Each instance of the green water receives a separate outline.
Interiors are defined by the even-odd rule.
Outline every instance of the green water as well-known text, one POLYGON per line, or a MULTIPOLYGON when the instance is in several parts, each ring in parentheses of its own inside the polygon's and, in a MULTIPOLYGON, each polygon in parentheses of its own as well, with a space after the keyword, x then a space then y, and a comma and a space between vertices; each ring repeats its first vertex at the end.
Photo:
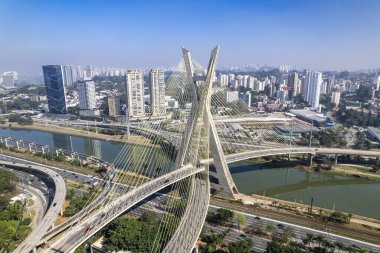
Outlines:
POLYGON ((380 219, 380 182, 375 182, 356 178, 327 174, 306 171, 299 168, 266 168, 261 165, 255 165, 247 161, 231 164, 230 169, 233 177, 239 191, 248 194, 252 193, 305 204, 310 204, 312 197, 314 200, 314 206, 337 210, 374 218, 380 219))
MULTIPOLYGON (((231 172, 239 191, 246 194, 253 193, 301 203, 310 204, 311 198, 314 198, 314 205, 326 208, 333 209, 337 210, 380 219, 380 182, 373 182, 361 179, 317 173, 309 172, 296 168, 265 168, 259 165, 254 165, 249 161, 230 164, 231 172)), ((110 162, 112 162, 123 147, 124 143, 113 142, 69 135, 30 130, 24 130, 6 129, 0 128, 0 135, 4 136, 8 136, 71 150, 78 152, 96 156, 110 162)), ((162 154, 154 160, 160 163, 153 166, 164 168, 163 163, 167 164, 167 158, 162 161, 162 154)), ((139 156, 139 150, 131 148, 132 154, 139 156)))

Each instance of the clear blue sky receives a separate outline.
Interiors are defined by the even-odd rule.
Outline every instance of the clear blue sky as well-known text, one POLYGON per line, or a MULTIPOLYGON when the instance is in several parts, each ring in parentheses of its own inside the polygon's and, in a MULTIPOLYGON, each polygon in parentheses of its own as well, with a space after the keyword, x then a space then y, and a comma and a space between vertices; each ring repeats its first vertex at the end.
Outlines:
POLYGON ((286 64, 323 70, 328 69, 351 69, 380 67, 380 0, 279 0, 241 1, 237 0, 193 1, 176 0, 171 1, 159 0, 153 1, 89 0, 0 0, 0 71, 15 70, 25 74, 40 73, 42 64, 66 64, 145 68, 162 66, 166 67, 175 66, 181 56, 180 48, 184 46, 191 50, 194 57, 205 66, 211 49, 216 43, 221 45, 220 66, 241 66, 246 64, 257 63, 273 65, 286 64))

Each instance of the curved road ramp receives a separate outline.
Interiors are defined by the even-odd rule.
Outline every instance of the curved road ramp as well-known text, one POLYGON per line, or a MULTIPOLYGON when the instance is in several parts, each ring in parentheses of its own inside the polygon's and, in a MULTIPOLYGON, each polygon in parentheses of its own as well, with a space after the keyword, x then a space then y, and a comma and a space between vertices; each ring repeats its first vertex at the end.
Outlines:
POLYGON ((50 206, 41 221, 29 235, 12 253, 28 253, 35 250, 35 248, 51 226, 53 225, 57 217, 61 213, 61 208, 65 199, 66 193, 66 187, 65 182, 62 176, 56 172, 52 170, 42 166, 37 165, 33 163, 28 164, 15 162, 11 162, 0 160, 0 164, 7 167, 23 169, 28 170, 32 170, 46 175, 51 178, 54 183, 55 187, 55 194, 50 206))

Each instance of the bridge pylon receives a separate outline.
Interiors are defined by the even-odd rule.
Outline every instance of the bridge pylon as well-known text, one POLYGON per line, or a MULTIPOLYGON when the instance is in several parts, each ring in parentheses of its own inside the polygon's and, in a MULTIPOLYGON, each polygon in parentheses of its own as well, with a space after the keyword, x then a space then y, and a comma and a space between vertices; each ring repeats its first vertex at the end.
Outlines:
MULTIPOLYGON (((218 184, 214 186, 217 194, 224 197, 233 198, 239 193, 230 173, 223 151, 219 138, 216 127, 214 122, 210 111, 211 101, 211 92, 207 102, 207 116, 210 126, 210 146, 211 152, 214 162, 214 166, 216 170, 218 180, 218 184)), ((186 76, 188 80, 191 84, 192 98, 192 109, 197 108, 200 99, 197 85, 194 79, 194 68, 193 63, 190 52, 184 48, 182 50, 183 54, 183 58, 186 71, 186 76)), ((189 120, 190 121, 194 120, 191 117, 189 120)), ((186 135, 192 135, 184 133, 186 135)))

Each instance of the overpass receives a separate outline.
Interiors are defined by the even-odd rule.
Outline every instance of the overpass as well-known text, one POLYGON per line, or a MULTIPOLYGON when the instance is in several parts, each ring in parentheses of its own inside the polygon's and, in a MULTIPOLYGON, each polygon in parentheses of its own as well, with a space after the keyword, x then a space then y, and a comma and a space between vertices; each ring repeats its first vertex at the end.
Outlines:
POLYGON ((156 192, 183 179, 200 172, 204 171, 205 167, 194 168, 192 165, 187 165, 182 168, 171 172, 157 178, 138 187, 133 189, 113 202, 112 204, 104 206, 98 210, 94 211, 87 219, 83 220, 70 230, 65 233, 44 252, 72 252, 84 242, 114 219, 116 218, 130 208, 156 192))
MULTIPOLYGON (((310 154, 314 155, 319 154, 326 154, 330 155, 334 154, 345 155, 357 155, 367 157, 380 157, 380 151, 368 150, 345 149, 337 148, 321 148, 299 147, 293 148, 270 149, 262 150, 257 150, 227 155, 226 158, 227 162, 230 163, 236 162, 249 159, 254 158, 269 156, 281 155, 294 154, 310 154)), ((212 163, 212 161, 210 158, 209 162, 212 163)))
MULTIPOLYGON (((218 50, 218 46, 212 52, 207 73, 206 80, 203 85, 198 85, 194 79, 194 66, 187 50, 183 52, 184 58, 185 74, 190 86, 185 88, 191 91, 192 105, 186 126, 181 139, 166 134, 165 139, 176 141, 175 145, 180 147, 177 154, 174 168, 166 174, 151 178, 117 198, 112 204, 102 202, 94 208, 89 208, 87 216, 76 220, 71 229, 66 231, 57 241, 53 242, 45 252, 71 252, 111 221, 130 208, 156 192, 168 186, 190 177, 191 186, 187 198, 187 205, 181 221, 171 239, 165 246, 164 252, 188 252, 192 250, 205 220, 209 198, 209 183, 206 177, 198 176, 203 173, 208 176, 207 164, 214 163, 222 186, 225 188, 225 193, 229 196, 233 196, 238 193, 226 164, 256 157, 286 154, 315 154, 319 153, 344 154, 358 154, 357 150, 351 151, 336 149, 294 148, 280 148, 257 150, 252 145, 243 147, 250 144, 239 143, 240 147, 252 151, 224 156, 221 145, 231 145, 220 141, 210 111, 212 81, 215 74, 215 67, 218 50), (207 159, 210 149, 214 159, 207 159)), ((161 132, 151 129, 148 135, 160 136, 161 132)), ((142 166, 141 161, 147 155, 142 153, 141 158, 136 164, 142 166)), ((135 124, 135 131, 146 132, 135 124)), ((134 168, 130 165, 130 169, 134 172, 134 168)), ((239 122, 244 122, 244 119, 239 119, 239 122)), ((372 155, 377 156, 378 152, 372 155)), ((110 192, 105 195, 110 196, 110 192)), ((104 124, 95 124, 99 126, 104 124)))
POLYGON ((23 163, 9 162, 0 160, 0 164, 7 167, 14 168, 18 168, 24 170, 30 170, 47 175, 54 183, 55 189, 55 194, 52 203, 44 215, 42 219, 28 236, 13 252, 16 253, 23 253, 33 251, 38 244, 41 239, 52 225, 53 225, 57 217, 61 212, 61 208, 65 199, 66 193, 66 187, 64 179, 56 172, 45 167, 36 165, 27 165, 23 163))

